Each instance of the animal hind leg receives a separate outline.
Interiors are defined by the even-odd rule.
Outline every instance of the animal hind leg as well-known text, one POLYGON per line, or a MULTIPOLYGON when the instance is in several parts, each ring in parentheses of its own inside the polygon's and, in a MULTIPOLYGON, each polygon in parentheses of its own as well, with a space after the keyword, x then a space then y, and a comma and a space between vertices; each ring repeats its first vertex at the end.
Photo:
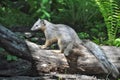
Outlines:
POLYGON ((72 41, 66 42, 64 41, 66 40, 58 40, 58 45, 62 54, 63 52, 65 56, 68 56, 70 51, 72 50, 73 46, 73 42, 72 41))
POLYGON ((64 50, 66 47, 65 48, 66 44, 64 41, 60 40, 58 40, 58 45, 60 49, 60 52, 63 53, 64 53, 64 50))
POLYGON ((73 42, 70 42, 67 46, 64 51, 64 55, 67 56, 69 55, 71 50, 72 50, 73 46, 73 42))

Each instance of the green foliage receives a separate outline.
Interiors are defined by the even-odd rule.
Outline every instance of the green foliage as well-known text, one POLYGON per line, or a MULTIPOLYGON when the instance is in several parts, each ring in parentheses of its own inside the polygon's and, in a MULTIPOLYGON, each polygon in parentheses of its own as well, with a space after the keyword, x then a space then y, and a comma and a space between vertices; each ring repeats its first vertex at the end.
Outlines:
POLYGON ((104 18, 105 24, 106 22, 107 30, 108 37, 109 43, 109 45, 112 45, 114 40, 115 40, 118 29, 120 26, 120 12, 119 7, 116 2, 115 0, 95 0, 97 4, 98 5, 101 12, 104 18))
POLYGON ((37 43, 39 39, 40 38, 44 37, 44 34, 42 33, 37 33, 36 32, 35 37, 31 38, 30 40, 33 42, 37 43))
POLYGON ((55 46, 53 45, 50 46, 51 49, 55 49, 55 46))
POLYGON ((6 54, 7 60, 8 61, 17 61, 19 59, 17 57, 9 54, 7 56, 6 54))
POLYGON ((114 40, 114 45, 118 47, 120 47, 120 38, 118 38, 114 40))
POLYGON ((18 10, 10 8, 2 7, 0 7, 0 16, 1 14, 0 19, 0 24, 2 24, 2 25, 11 27, 16 26, 28 26, 32 25, 34 20, 32 20, 34 19, 29 16, 23 13, 18 10))
POLYGON ((6 50, 0 47, 0 52, 2 52, 6 50))
POLYGON ((5 0, 0 2, 2 3, 0 4, 2 4, 0 8, 0 16, 1 14, 0 19, 0 24, 7 26, 11 26, 9 27, 16 26, 32 26, 35 21, 33 20, 37 18, 49 19, 50 21, 50 1, 52 0, 20 0, 13 2, 15 1, 5 0))
MULTIPOLYGON (((34 24, 35 20, 39 18, 46 19, 54 23, 63 23, 68 25, 75 29, 75 30, 78 34, 78 36, 82 39, 90 39, 99 44, 106 44, 119 46, 113 42, 117 41, 115 39, 119 38, 120 30, 120 12, 119 8, 120 6, 118 5, 120 2, 119 0, 16 0, 1 0, 0 3, 0 24, 10 27, 15 26, 30 26, 30 27, 34 24), (108 38, 108 42, 107 40, 108 38)), ((36 39, 32 39, 32 41, 36 42, 36 39)))
POLYGON ((89 38, 89 34, 88 34, 84 32, 80 32, 82 33, 77 33, 80 39, 85 39, 89 38))
POLYGON ((37 42, 38 38, 31 38, 30 40, 33 42, 37 42))
POLYGON ((53 19, 56 19, 57 22, 66 23, 72 26, 76 26, 73 28, 79 27, 79 29, 81 25, 81 27, 87 25, 88 22, 89 24, 89 20, 91 23, 95 17, 95 16, 98 12, 93 1, 91 0, 86 0, 88 1, 84 0, 61 0, 57 2, 56 0, 56 7, 58 4, 57 10, 53 10, 54 12, 52 19, 54 22, 55 20, 53 19), (95 11, 94 13, 92 12, 95 11))
POLYGON ((95 23, 94 27, 93 27, 89 30, 92 32, 90 37, 91 37, 92 40, 98 44, 103 44, 107 37, 106 38, 107 34, 106 36, 107 32, 106 34, 106 28, 104 23, 96 22, 95 23))
POLYGON ((106 31, 105 24, 103 22, 102 15, 101 15, 97 6, 94 2, 93 0, 59 0, 61 1, 56 1, 57 9, 57 10, 55 9, 53 10, 54 12, 53 16, 50 17, 52 17, 52 21, 58 23, 63 23, 69 25, 74 28, 77 32, 79 37, 82 39, 88 38, 92 40, 94 40, 94 38, 98 38, 99 39, 99 43, 106 39, 106 33, 105 29, 106 31))
POLYGON ((34 18, 38 17, 44 19, 49 19, 50 21, 50 1, 52 0, 27 0, 27 1, 30 6, 29 14, 30 12, 32 17, 33 15, 34 18))
POLYGON ((4 55, 7 61, 17 61, 19 59, 15 56, 11 55, 7 52, 6 53, 5 49, 0 47, 0 55, 4 55))

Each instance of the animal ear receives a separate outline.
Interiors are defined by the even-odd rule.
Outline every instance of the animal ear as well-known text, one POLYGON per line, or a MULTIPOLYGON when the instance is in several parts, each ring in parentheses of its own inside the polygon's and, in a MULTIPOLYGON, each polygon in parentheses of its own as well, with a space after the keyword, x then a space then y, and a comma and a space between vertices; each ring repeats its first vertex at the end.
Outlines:
POLYGON ((41 21, 40 17, 39 19, 38 17, 38 21, 41 21))
POLYGON ((46 25, 44 20, 42 19, 40 22, 41 24, 46 25))

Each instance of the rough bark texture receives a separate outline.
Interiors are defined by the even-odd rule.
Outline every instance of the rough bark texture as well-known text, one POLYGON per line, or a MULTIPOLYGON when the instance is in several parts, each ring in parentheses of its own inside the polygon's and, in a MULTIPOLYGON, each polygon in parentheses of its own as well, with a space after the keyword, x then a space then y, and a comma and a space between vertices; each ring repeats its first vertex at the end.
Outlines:
MULTIPOLYGON (((82 50, 78 48, 79 49, 73 49, 74 53, 71 54, 67 57, 66 57, 61 53, 60 53, 55 50, 43 50, 39 48, 39 45, 33 43, 28 41, 25 41, 19 38, 19 37, 9 30, 2 26, 0 26, 0 45, 13 55, 15 55, 21 58, 29 61, 32 62, 33 66, 35 66, 36 69, 39 75, 40 74, 43 72, 51 72, 57 71, 65 73, 69 72, 70 73, 75 73, 92 74, 105 74, 96 58, 83 46, 81 45, 83 47, 82 50), (69 67, 68 69, 68 65, 69 63, 69 67), (80 55, 83 54, 85 55, 80 55), (68 64, 67 62, 68 60, 68 64)), ((119 70, 120 68, 120 63, 119 65, 120 59, 120 48, 115 47, 103 46, 102 47, 102 48, 105 52, 109 60, 116 65, 119 70)))
POLYGON ((24 75, 30 75, 28 73, 31 71, 32 65, 30 62, 22 59, 18 59, 15 61, 7 61, 5 57, 1 55, 0 56, 0 76, 11 76, 24 75))
MULTIPOLYGON (((0 80, 98 80, 97 78, 93 76, 80 75, 74 74, 75 75, 65 74, 66 75, 58 74, 45 74, 45 75, 38 77, 33 77, 23 76, 9 77, 0 77, 0 80)), ((104 79, 99 79, 99 80, 103 80, 104 79)))
POLYGON ((67 61, 66 60, 63 54, 62 55, 58 55, 53 52, 54 51, 45 50, 41 50, 38 45, 35 44, 31 42, 27 41, 25 41, 19 38, 19 37, 9 30, 2 26, 0 26, 0 45, 1 43, 0 47, 1 46, 7 50, 11 54, 26 60, 30 61, 36 69, 39 75, 40 74, 43 72, 57 71, 59 69, 61 71, 65 69, 67 67, 68 67, 67 61))
POLYGON ((0 25, 0 46, 1 46, 6 49, 6 50, 12 54, 22 58, 27 59, 31 61, 32 61, 32 56, 28 53, 30 53, 27 46, 25 41, 21 39, 16 35, 8 29, 0 25))

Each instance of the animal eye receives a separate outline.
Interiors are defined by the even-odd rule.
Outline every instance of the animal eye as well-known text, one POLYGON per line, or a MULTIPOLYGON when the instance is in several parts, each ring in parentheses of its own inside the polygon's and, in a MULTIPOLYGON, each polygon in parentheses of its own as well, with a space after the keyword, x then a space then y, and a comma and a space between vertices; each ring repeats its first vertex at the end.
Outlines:
POLYGON ((38 26, 37 24, 36 27, 38 26))

